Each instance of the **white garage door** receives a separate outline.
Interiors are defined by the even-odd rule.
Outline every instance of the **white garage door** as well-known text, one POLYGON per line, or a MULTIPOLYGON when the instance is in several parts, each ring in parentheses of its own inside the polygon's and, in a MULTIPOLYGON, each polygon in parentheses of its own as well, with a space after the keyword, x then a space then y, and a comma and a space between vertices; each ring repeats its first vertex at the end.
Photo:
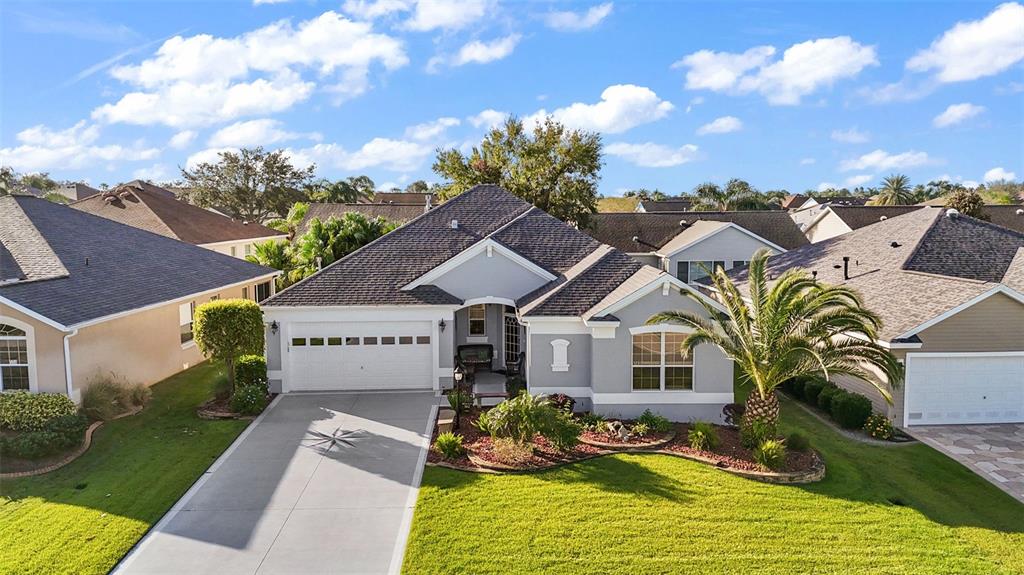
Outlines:
POLYGON ((907 425, 988 423, 1011 423, 1024 422, 1024 353, 1014 354, 952 354, 946 355, 908 354, 907 362, 906 401, 907 425))
POLYGON ((433 361, 431 322, 346 322, 342 323, 297 323, 292 326, 288 343, 289 389, 294 391, 327 390, 410 389, 426 389, 432 387, 433 361))

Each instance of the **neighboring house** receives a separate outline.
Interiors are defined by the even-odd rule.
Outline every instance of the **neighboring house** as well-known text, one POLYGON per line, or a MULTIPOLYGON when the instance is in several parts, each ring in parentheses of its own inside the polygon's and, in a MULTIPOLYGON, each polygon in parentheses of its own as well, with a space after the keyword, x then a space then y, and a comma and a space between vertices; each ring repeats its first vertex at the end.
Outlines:
POLYGON ((376 192, 372 198, 360 200, 359 203, 372 204, 381 204, 412 205, 429 208, 437 203, 437 198, 431 193, 407 192, 376 192))
POLYGON ((251 254, 254 244, 270 240, 287 240, 288 235, 257 223, 241 221, 178 200, 172 192, 145 182, 135 181, 70 204, 72 208, 171 238, 236 257, 241 258, 251 254))
POLYGON ((72 202, 81 200, 102 192, 100 190, 83 183, 75 183, 58 187, 52 192, 62 195, 72 202))
POLYGON ((323 222, 327 221, 330 217, 340 218, 347 212, 358 212, 369 218, 381 217, 389 221, 403 224, 424 213, 429 209, 429 205, 401 204, 355 204, 333 203, 311 203, 305 216, 297 228, 297 235, 303 234, 308 228, 309 222, 316 217, 323 222))
POLYGON ((810 208, 818 205, 818 202, 812 197, 801 194, 797 194, 793 195, 788 195, 784 197, 781 203, 781 208, 785 210, 796 210, 810 208))
MULTIPOLYGON (((888 415, 898 426, 968 423, 1024 423, 1024 234, 940 208, 921 208, 769 259, 769 275, 776 277, 786 270, 796 268, 814 272, 820 281, 857 290, 865 307, 879 315, 883 323, 878 342, 905 363, 907 380, 893 391, 894 403, 891 407, 871 385, 857 378, 834 376, 833 381, 843 387, 869 395, 876 409, 888 415)), ((736 273, 743 289, 746 271, 736 273)))
POLYGON ((482 184, 448 201, 263 302, 268 340, 268 369, 273 391, 283 392, 370 389, 439 389, 452 385, 455 355, 463 344, 484 344, 494 347, 494 370, 525 356, 524 374, 531 393, 567 393, 578 400, 577 407, 630 418, 649 408, 679 421, 697 418, 719 421, 723 405, 733 401, 733 365, 718 348, 702 344, 691 355, 676 351, 688 331, 677 325, 646 325, 650 315, 672 308, 705 313, 700 305, 685 294, 698 292, 669 274, 640 263, 617 249, 599 242, 498 187, 482 184))
POLYGON ((671 212, 690 211, 693 206, 693 198, 681 196, 677 197, 673 197, 662 200, 639 200, 634 211, 642 213, 667 212, 671 212))
POLYGON ((204 359, 192 339, 192 315, 196 305, 217 298, 245 298, 257 300, 273 293, 273 278, 279 272, 41 199, 18 196, 0 197, 0 390, 25 389, 35 392, 66 393, 76 400, 95 375, 114 373, 136 383, 153 384, 204 359))
MULTIPOLYGON (((812 243, 823 241, 891 218, 921 209, 926 206, 919 205, 903 206, 833 206, 828 206, 804 227, 804 233, 812 243)), ((985 205, 982 212, 992 223, 1024 233, 1024 208, 1017 205, 985 205)))
POLYGON ((603 214, 594 214, 590 228, 584 231, 594 238, 629 254, 639 261, 666 271, 685 282, 695 282, 706 275, 705 268, 721 267, 727 269, 745 265, 756 251, 764 247, 777 254, 809 243, 785 210, 763 211, 603 214))

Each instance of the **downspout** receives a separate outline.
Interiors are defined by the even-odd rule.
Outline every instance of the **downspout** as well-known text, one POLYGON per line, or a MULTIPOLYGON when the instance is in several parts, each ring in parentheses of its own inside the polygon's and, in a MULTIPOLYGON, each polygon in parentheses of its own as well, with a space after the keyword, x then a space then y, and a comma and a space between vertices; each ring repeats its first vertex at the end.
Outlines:
POLYGON ((65 366, 66 388, 67 394, 70 399, 74 400, 73 391, 73 386, 71 366, 71 359, 69 341, 70 338, 78 334, 78 328, 64 334, 63 340, 64 362, 65 366))

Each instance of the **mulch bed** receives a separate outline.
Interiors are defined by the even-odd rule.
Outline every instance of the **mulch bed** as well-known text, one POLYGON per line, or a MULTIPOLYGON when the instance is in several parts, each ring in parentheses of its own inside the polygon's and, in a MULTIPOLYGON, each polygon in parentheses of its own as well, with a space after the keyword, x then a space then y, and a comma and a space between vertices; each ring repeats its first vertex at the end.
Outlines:
MULTIPOLYGON (((747 471, 764 471, 761 467, 754 462, 752 452, 742 445, 738 428, 723 426, 715 426, 719 439, 719 444, 715 451, 705 451, 692 449, 688 443, 689 424, 676 424, 676 437, 660 450, 700 457, 714 461, 716 466, 732 468, 747 471)), ((786 464, 778 471, 789 473, 807 471, 813 468, 817 462, 817 458, 812 451, 799 452, 790 449, 787 453, 786 464)))
MULTIPOLYGON (((244 415, 236 413, 232 410, 230 397, 222 399, 214 398, 200 405, 197 409, 197 416, 203 419, 211 420, 224 419, 229 419, 250 420, 255 419, 255 415, 244 415)), ((268 397, 267 406, 271 403, 277 394, 270 394, 268 397)))
MULTIPOLYGON (((642 437, 629 437, 624 440, 616 434, 610 433, 601 433, 589 430, 584 430, 580 437, 581 441, 606 445, 596 445, 596 447, 623 448, 632 448, 659 447, 667 440, 671 440, 675 434, 675 429, 664 433, 652 432, 642 437)), ((634 422, 628 421, 623 421, 627 428, 631 428, 634 422)))

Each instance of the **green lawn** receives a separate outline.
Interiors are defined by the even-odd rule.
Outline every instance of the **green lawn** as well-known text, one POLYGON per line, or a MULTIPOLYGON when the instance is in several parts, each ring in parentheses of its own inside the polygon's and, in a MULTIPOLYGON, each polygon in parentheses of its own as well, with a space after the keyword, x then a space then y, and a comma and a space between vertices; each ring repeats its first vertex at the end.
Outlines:
POLYGON ((195 407, 212 396, 213 382, 219 368, 206 362, 155 385, 151 402, 140 414, 103 425, 96 433, 92 447, 85 455, 64 468, 45 475, 4 482, 0 494, 0 573, 106 573, 194 482, 247 425, 245 421, 207 421, 196 418, 195 407))
POLYGON ((986 575, 1024 573, 1024 506, 953 461, 923 445, 896 447, 869 446, 845 439, 793 405, 783 405, 784 431, 800 430, 826 458, 829 476, 822 482, 806 486, 776 486, 749 481, 694 462, 662 455, 621 455, 605 457, 543 473, 512 476, 479 475, 437 468, 426 469, 404 567, 405 573, 779 573, 977 573, 986 575))

